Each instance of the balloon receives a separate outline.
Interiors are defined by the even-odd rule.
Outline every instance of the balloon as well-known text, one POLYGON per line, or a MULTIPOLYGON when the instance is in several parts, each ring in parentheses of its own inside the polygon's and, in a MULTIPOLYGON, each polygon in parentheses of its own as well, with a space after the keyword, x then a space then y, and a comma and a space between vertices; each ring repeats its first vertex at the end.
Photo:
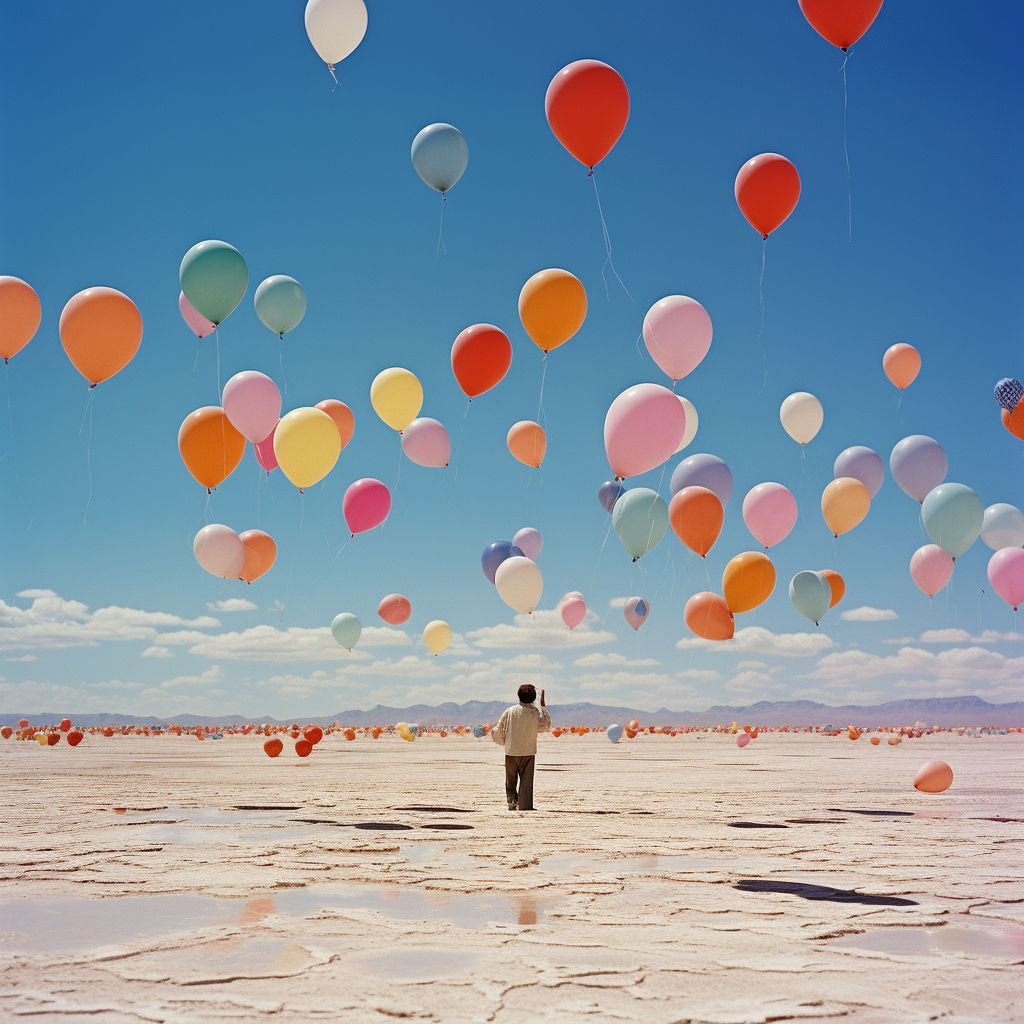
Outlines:
POLYGON ((421 466, 436 468, 447 467, 451 456, 451 442, 447 429, 438 421, 431 418, 417 418, 405 428, 402 437, 402 450, 413 462, 421 466))
POLYGON ((917 377, 921 367, 921 356, 913 346, 903 343, 893 345, 884 352, 882 363, 885 374, 894 385, 901 390, 906 389, 917 377))
POLYGON ((1024 387, 1019 380, 1011 378, 1003 378, 995 385, 994 396, 1003 409, 1011 413, 1015 410, 1024 395, 1024 387))
POLYGON ((237 249, 223 241, 209 240, 195 244, 186 254, 182 261, 179 272, 181 288, 191 304, 200 314, 216 325, 224 321, 242 299, 248 286, 248 267, 237 249))
POLYGON ((950 581, 954 568, 953 558, 933 543, 921 547, 913 555, 910 562, 910 573, 916 585, 930 598, 940 591, 950 581))
POLYGON ((268 572, 276 560, 277 549, 274 541, 266 532, 257 529, 243 532, 240 536, 245 552, 245 563, 240 575, 247 583, 251 583, 268 572))
POLYGON ((0 354, 4 359, 5 363, 25 346, 35 334, 41 322, 41 303, 34 289, 23 280, 12 276, 0 275, 0 354))
POLYGON ((492 543, 485 548, 481 557, 481 563, 484 574, 489 581, 494 584, 497 569, 503 561, 512 556, 520 556, 525 557, 524 553, 510 541, 505 540, 492 543))
POLYGON ((625 492, 626 488, 620 481, 608 481, 601 485, 598 492, 598 500, 607 513, 611 514, 615 503, 620 495, 625 492))
POLYGON ((673 495, 688 486, 700 486, 713 491, 722 503, 723 509, 727 506, 733 490, 733 478, 731 472, 725 462, 715 456, 708 454, 695 454, 681 461, 673 472, 670 485, 673 495))
POLYGON ((1007 547, 1024 547, 1024 513, 1014 506, 1004 503, 997 503, 985 509, 981 537, 985 544, 995 551, 1007 547))
POLYGON ((274 430, 280 418, 282 402, 280 391, 272 379, 256 370, 247 370, 236 374, 225 384, 222 395, 222 407, 232 425, 254 444, 265 440, 274 430))
POLYGON ((606 736, 613 744, 617 744, 623 735, 623 727, 617 724, 610 724, 606 730, 606 736))
POLYGON ((4 739, 8 739, 13 733, 13 729, 9 726, 3 726, 0 730, 0 734, 4 739))
POLYGON ((984 519, 984 509, 980 499, 970 488, 958 483, 943 483, 936 487, 926 496, 922 505, 922 517, 925 528, 932 540, 954 559, 967 551, 980 534, 984 519))
POLYGON ((830 601, 829 608, 833 607, 839 603, 845 595, 845 582, 839 573, 833 570, 820 570, 819 573, 827 582, 830 588, 830 601))
POLYGON ((370 394, 371 403, 378 416, 389 426, 401 433, 418 415, 423 403, 423 389, 416 376, 406 369, 396 367, 381 371, 375 378, 371 385, 370 394))
POLYGON ((682 396, 677 396, 684 410, 685 416, 685 428, 683 436, 676 450, 675 454, 682 450, 690 444, 694 438, 696 434, 698 426, 698 417, 697 412, 692 403, 682 396))
POLYGON ((674 454, 685 431, 685 411, 675 395, 661 385, 645 383, 633 386, 622 392, 611 404, 605 417, 604 438, 607 457, 614 474, 621 478, 642 474, 660 465, 674 454))
POLYGON ((861 38, 874 21, 882 5, 882 0, 798 0, 802 12, 809 23, 821 36, 844 52, 861 38))
POLYGON ((812 394, 805 392, 798 392, 788 396, 783 402, 780 408, 780 418, 783 428, 790 437, 802 445, 807 444, 820 430, 823 420, 823 409, 819 400, 812 394))
POLYGON ((423 634, 424 641, 428 649, 437 656, 449 647, 452 636, 452 631, 449 624, 441 620, 433 620, 426 625, 423 634))
POLYGON ((73 730, 67 733, 67 743, 73 747, 77 746, 84 738, 84 733, 78 730, 73 730))
POLYGON ((656 364, 675 382, 692 372, 708 352, 712 339, 712 322, 704 307, 694 299, 680 295, 673 295, 661 299, 652 306, 643 320, 643 335, 646 346, 656 364))
POLYGON ((257 287, 254 297, 254 306, 259 319, 270 329, 281 336, 295 328, 304 317, 307 306, 306 294, 300 284, 294 279, 285 275, 275 275, 266 279, 257 287))
POLYGON ((690 597, 684 608, 684 620, 688 628, 696 635, 704 639, 715 641, 724 641, 732 638, 734 634, 734 618, 725 601, 721 596, 710 592, 699 592, 690 597))
POLYGON ((990 558, 987 569, 988 579, 998 595, 1014 608, 1014 612, 1024 601, 1024 549, 1017 547, 1006 547, 994 553, 990 558))
POLYGON ((216 329, 217 325, 200 314, 191 304, 183 291, 180 291, 178 303, 180 312, 187 325, 200 339, 213 333, 216 329))
POLYGON ((278 463, 274 451, 274 439, 276 431, 276 424, 275 428, 265 440, 254 444, 254 451, 258 463, 268 474, 274 469, 278 468, 278 463))
POLYGON ((143 333, 143 322, 138 309, 131 299, 115 289, 104 287, 92 287, 79 292, 68 301, 60 315, 59 332, 62 344, 73 365, 94 386, 112 377, 134 357, 140 345, 143 333))
POLYGON ((209 490, 217 486, 230 475, 240 462, 245 450, 246 439, 230 422, 221 407, 206 406, 188 415, 179 429, 178 442, 179 451, 186 466, 195 479, 209 490))
POLYGON ((68 732, 71 727, 71 723, 70 719, 64 718, 59 724, 59 728, 61 732, 68 732))
POLYGON ((736 177, 734 189, 737 202, 742 213, 748 221, 765 239, 788 218, 795 208, 799 197, 801 188, 799 175, 794 165, 783 156, 772 153, 764 153, 750 159, 741 168, 736 177))
POLYGON ((675 493, 669 505, 669 521, 674 532, 687 547, 704 557, 717 540, 723 524, 724 510, 721 502, 715 493, 708 488, 696 486, 688 486, 675 493))
POLYGON ((731 559, 724 570, 722 582, 724 598, 730 612, 734 614, 752 610, 765 602, 774 590, 776 579, 775 567, 765 554, 758 552, 744 552, 731 559))
POLYGON ((543 539, 541 533, 534 528, 526 527, 517 532, 513 539, 512 544, 520 549, 524 555, 535 562, 539 556, 543 546, 543 539))
POLYGON ((461 132, 450 124, 436 123, 425 127, 416 134, 411 147, 411 157, 414 168, 428 186, 444 195, 462 176, 468 163, 468 146, 461 132))
POLYGON ((329 473, 336 463, 341 451, 340 436, 333 419, 324 411, 311 407, 300 407, 286 414, 277 425, 274 431, 274 452, 281 470, 291 483, 301 490, 314 485, 329 473))
POLYGON ((407 621, 411 614, 411 602, 401 594, 391 594, 382 599, 377 610, 379 617, 391 625, 400 625, 407 621))
POLYGON ((334 421, 338 429, 341 441, 341 451, 345 448, 353 436, 355 425, 353 413, 345 403, 334 399, 328 399, 317 403, 315 407, 327 413, 334 421))
POLYGON ((533 561, 521 555, 513 555, 501 562, 496 571, 494 581, 498 594, 504 602, 518 612, 530 615, 539 603, 543 590, 543 578, 540 570, 533 561))
POLYGON ((494 387, 504 378, 512 362, 512 346, 506 334, 491 324, 477 324, 463 330, 456 339, 451 350, 451 361, 453 372, 459 385, 470 400, 494 387))
POLYGON ((736 743, 738 747, 743 748, 751 741, 751 737, 747 732, 742 732, 737 736, 736 743))
POLYGON ((281 739, 277 738, 273 738, 266 741, 263 746, 265 753, 272 758, 279 756, 283 749, 283 743, 281 739))
POLYGON ((832 591, 828 581, 819 573, 811 571, 802 571, 795 575, 789 584, 789 598, 794 607, 802 615, 817 625, 831 605, 832 591))
POLYGON ((304 18, 306 31, 312 45, 333 74, 334 66, 356 49, 365 34, 368 18, 364 0, 307 0, 304 18))
POLYGON ((546 435, 542 427, 534 421, 524 420, 516 423, 509 429, 507 436, 507 445, 511 454, 519 461, 534 468, 539 468, 543 461, 546 451, 546 435))
POLYGON ((331 631, 334 638, 341 646, 351 651, 358 641, 361 634, 361 622, 354 614, 345 612, 338 615, 332 620, 331 631))
POLYGON ((827 525, 835 537, 851 530, 862 521, 869 511, 871 499, 867 487, 860 481, 851 477, 841 477, 829 483, 824 490, 821 499, 821 510, 827 525))
POLYGON ((313 744, 308 740, 303 738, 296 741, 295 746, 296 755, 303 758, 310 756, 313 749, 313 744))
POLYGON ((1020 439, 1024 440, 1024 401, 1020 401, 1012 413, 1004 409, 1000 413, 1002 425, 1014 436, 1020 439))
POLYGON ((534 342, 546 353, 568 341, 582 327, 587 311, 587 295, 582 283, 568 271, 557 269, 547 269, 534 274, 523 286, 518 301, 518 310, 523 327, 534 342))
POLYGON ((345 492, 343 503, 343 513, 348 527, 352 535, 373 529, 387 518, 391 507, 391 496, 389 490, 381 481, 371 478, 363 478, 352 483, 345 492))
POLYGON ((766 549, 782 541, 791 531, 796 521, 798 512, 796 501, 791 492, 780 483, 768 482, 757 485, 749 491, 743 501, 742 510, 743 519, 751 533, 766 549))
POLYGON ((626 600, 623 610, 624 616, 628 624, 636 631, 643 625, 650 612, 650 604, 641 597, 632 597, 626 600))
POLYGON ((404 740, 410 742, 414 742, 416 738, 416 734, 412 732, 412 731, 406 723, 401 722, 396 725, 396 730, 399 736, 404 740))
POLYGON ((916 789, 922 792, 934 793, 943 792, 949 788, 953 781, 953 773, 948 764, 940 761, 932 761, 923 765, 914 776, 913 784, 916 789))
POLYGON ((565 149, 592 172, 595 165, 605 158, 621 136, 628 120, 630 105, 628 89, 620 75, 608 65, 596 60, 578 60, 564 67, 555 75, 548 87, 545 98, 545 112, 552 132, 565 149))
POLYGON ((578 592, 569 592, 563 597, 558 606, 563 621, 571 631, 584 620, 587 610, 583 595, 578 592))
POLYGON ((911 435, 898 442, 891 453, 889 464, 893 478, 903 491, 921 503, 929 492, 944 480, 948 467, 948 461, 944 451, 937 441, 925 435, 911 435))
POLYGON ((222 524, 210 524, 201 529, 194 539, 193 548, 196 559, 205 570, 215 576, 230 579, 236 579, 241 577, 245 563, 245 551, 243 543, 235 531, 222 524))
POLYGON ((834 478, 851 477, 860 481, 867 489, 871 500, 875 497, 881 486, 885 475, 884 463, 879 455, 869 448, 862 446, 854 446, 843 451, 836 459, 834 465, 834 478))
POLYGON ((659 543, 667 529, 669 520, 668 508, 663 498, 656 492, 648 488, 634 488, 625 492, 616 503, 612 512, 613 525, 623 545, 635 561, 651 550, 659 543))

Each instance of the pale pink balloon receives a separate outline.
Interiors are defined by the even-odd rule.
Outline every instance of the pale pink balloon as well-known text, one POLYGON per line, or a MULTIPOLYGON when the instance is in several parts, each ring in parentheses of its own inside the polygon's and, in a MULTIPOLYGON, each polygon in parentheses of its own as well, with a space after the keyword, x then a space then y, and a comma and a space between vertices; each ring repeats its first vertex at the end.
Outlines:
POLYGON ((282 399, 279 389, 271 378, 255 370, 246 370, 233 375, 223 388, 222 406, 228 419, 235 428, 254 444, 266 440, 275 429, 280 419, 282 399))
POLYGON ((629 625, 635 630, 639 630, 648 617, 650 610, 650 603, 641 597, 631 597, 626 602, 623 610, 624 616, 629 625))
POLYGON ((392 625, 400 625, 407 621, 411 614, 411 603, 405 596, 398 594, 390 594, 381 600, 378 607, 378 614, 383 620, 392 625))
POLYGON ((1001 598, 1013 607, 1014 611, 1024 602, 1024 548, 1014 547, 1006 547, 995 552, 989 560, 987 572, 990 583, 1001 598))
POLYGON ((264 440, 254 444, 254 449, 257 460, 260 466, 268 473, 279 466, 276 457, 274 449, 274 438, 276 431, 276 424, 269 436, 264 440))
POLYGON ((216 325, 201 315, 192 305, 182 291, 179 295, 178 303, 180 312, 188 327, 200 338, 212 334, 216 329, 216 325))
POLYGON ((604 439, 608 460, 615 477, 624 478, 641 474, 660 465, 674 454, 684 434, 686 423, 685 411, 675 394, 663 386, 650 383, 641 383, 625 390, 611 404, 605 418, 604 439))
POLYGON ((390 512, 391 504, 391 495, 385 484, 373 478, 363 478, 350 485, 343 498, 343 514, 352 535, 372 529, 384 521, 390 512))
POLYGON ((585 617, 587 610, 583 595, 579 592, 569 592, 563 597, 558 606, 563 621, 571 630, 581 623, 585 617))
POLYGON ((403 431, 401 444, 403 452, 416 464, 431 468, 442 468, 448 466, 451 455, 451 442, 447 429, 436 419, 423 417, 413 420, 403 431))
POLYGON ((910 562, 910 573, 916 585, 931 598, 949 582, 954 569, 954 559, 934 543, 920 547, 913 555, 910 562))
POLYGON ((745 732, 738 734, 736 742, 738 747, 743 748, 749 743, 751 738, 750 735, 745 732))
POLYGON ((646 346, 657 365, 675 382, 689 374, 704 358, 710 347, 713 331, 710 317, 702 305, 694 299, 679 294, 663 298, 654 304, 643 319, 643 334, 646 346))
POLYGON ((211 524, 198 531, 193 546, 195 556, 200 565, 208 572, 215 576, 225 578, 240 578, 245 564, 245 549, 242 541, 236 532, 223 524, 211 524))
POLYGON ((515 534, 512 543, 521 550, 526 557, 534 561, 540 556, 543 546, 543 540, 541 532, 531 527, 524 527, 515 534))
POLYGON ((798 512, 796 500, 787 487, 775 482, 767 482, 755 486, 745 496, 742 507, 742 513, 744 521, 751 533, 766 549, 781 542, 791 531, 796 521, 798 512))

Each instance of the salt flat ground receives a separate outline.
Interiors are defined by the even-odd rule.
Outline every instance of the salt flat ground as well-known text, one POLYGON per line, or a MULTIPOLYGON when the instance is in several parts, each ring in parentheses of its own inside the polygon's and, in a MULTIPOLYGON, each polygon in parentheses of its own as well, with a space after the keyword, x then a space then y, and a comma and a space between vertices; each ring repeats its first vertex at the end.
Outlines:
POLYGON ((191 737, 89 737, 76 749, 10 741, 0 744, 3 802, 0 902, 0 1018, 65 1021, 497 1021, 755 1022, 844 1018, 859 1022, 1024 1020, 1024 736, 928 736, 896 746, 800 734, 763 734, 743 750, 727 735, 647 736, 612 746, 604 736, 541 738, 535 813, 505 811, 501 751, 485 738, 345 739, 334 733, 305 761, 290 749, 272 762, 255 736, 200 742, 191 737), (918 765, 937 757, 954 767, 955 785, 943 795, 920 795, 910 785, 918 765))

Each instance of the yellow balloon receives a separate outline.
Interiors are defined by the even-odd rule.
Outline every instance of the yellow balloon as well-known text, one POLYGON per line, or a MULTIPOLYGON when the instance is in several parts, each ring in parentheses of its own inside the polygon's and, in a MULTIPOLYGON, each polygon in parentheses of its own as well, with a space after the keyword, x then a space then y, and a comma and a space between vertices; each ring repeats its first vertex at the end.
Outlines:
POLYGON ((423 403, 423 389, 417 377, 410 370, 394 367, 382 371, 377 375, 371 385, 370 394, 371 403, 378 416, 390 427, 401 432, 418 416, 423 403))
POLYGON ((562 269, 547 269, 532 276, 522 288, 518 303, 519 314, 526 332, 541 349, 547 352, 569 340, 582 327, 587 311, 587 296, 583 285, 574 275, 562 269))
POLYGON ((47 737, 45 733, 36 733, 34 737, 39 745, 43 746, 47 746, 48 742, 47 737))
POLYGON ((341 438, 336 422, 324 411, 311 407, 301 407, 288 413, 279 421, 274 434, 274 454, 282 471, 290 482, 301 489, 312 486, 328 474, 336 463, 341 451, 341 438))
POLYGON ((423 634, 425 644, 436 656, 443 652, 449 646, 452 636, 452 631, 449 624, 441 620, 433 620, 426 625, 423 634))
POLYGON ((837 536, 851 530, 863 520, 870 508, 870 494, 866 486, 859 480, 849 477, 840 477, 829 483, 822 494, 821 503, 822 512, 829 529, 837 536))
POLYGON ((397 724, 397 731, 400 737, 404 740, 411 742, 415 741, 415 736, 408 727, 406 723, 402 722, 397 724))

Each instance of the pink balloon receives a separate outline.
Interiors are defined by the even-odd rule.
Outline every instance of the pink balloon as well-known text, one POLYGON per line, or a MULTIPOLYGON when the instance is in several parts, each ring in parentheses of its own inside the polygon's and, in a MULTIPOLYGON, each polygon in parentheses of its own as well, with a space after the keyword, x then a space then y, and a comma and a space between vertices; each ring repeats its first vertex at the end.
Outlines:
POLYGON ((228 419, 235 428, 254 444, 266 440, 275 429, 281 415, 282 399, 279 389, 271 378, 255 370, 246 370, 235 374, 223 387, 222 406, 228 419))
POLYGON ((640 597, 632 597, 627 600, 623 610, 624 616, 629 625, 635 630, 639 630, 648 617, 650 610, 650 603, 640 597))
POLYGON ((738 734, 736 742, 738 747, 743 748, 749 743, 751 738, 750 735, 745 732, 738 734))
POLYGON ((604 427, 604 439, 608 461, 616 477, 621 478, 642 474, 660 465, 674 454, 685 432, 685 412, 677 396, 664 386, 650 383, 642 383, 627 389, 613 401, 606 415, 604 427))
POLYGON ((744 498, 742 509, 743 519, 751 533, 766 549, 782 541, 791 531, 796 521, 798 512, 795 498, 785 486, 774 482, 767 482, 758 485, 751 489, 744 498))
POLYGON ((343 500, 343 513, 348 527, 353 535, 373 529, 387 518, 391 507, 391 496, 389 490, 381 481, 371 478, 363 478, 352 483, 346 491, 343 500))
POLYGON ((254 449, 257 460, 260 466, 268 473, 279 466, 274 451, 274 438, 276 431, 276 424, 269 436, 264 440, 254 444, 254 449))
POLYGON ((192 305, 182 291, 179 295, 178 303, 180 312, 188 327, 200 338, 212 334, 216 329, 216 325, 201 315, 192 305))
POLYGON ((196 535, 193 546, 196 559, 205 570, 215 576, 226 578, 240 578, 245 564, 245 549, 242 541, 235 531, 222 524, 211 524, 200 530, 196 535))
POLYGON ((913 555, 910 562, 910 573, 916 585, 931 598, 948 583, 953 573, 954 563, 953 558, 934 543, 920 547, 913 555))
POLYGON ((423 417, 413 420, 403 431, 401 444, 403 452, 416 464, 432 468, 442 468, 448 466, 451 454, 451 444, 449 435, 445 427, 437 420, 423 417))
POLYGON ((710 317, 702 305, 694 299, 679 294, 663 298, 654 304, 643 319, 643 334, 645 343, 656 364, 675 382, 689 374, 703 359, 709 350, 712 339, 712 325, 710 317))
POLYGON ((382 599, 378 607, 378 615, 386 622, 392 625, 400 625, 407 621, 411 614, 411 603, 405 596, 398 594, 391 594, 382 599))
POLYGON ((586 616, 587 608, 582 594, 578 592, 569 592, 563 598, 558 605, 563 622, 567 625, 570 630, 581 623, 586 616))
POLYGON ((1016 610, 1024 601, 1024 548, 1006 547, 995 552, 989 560, 987 572, 990 583, 999 595, 1016 610))

